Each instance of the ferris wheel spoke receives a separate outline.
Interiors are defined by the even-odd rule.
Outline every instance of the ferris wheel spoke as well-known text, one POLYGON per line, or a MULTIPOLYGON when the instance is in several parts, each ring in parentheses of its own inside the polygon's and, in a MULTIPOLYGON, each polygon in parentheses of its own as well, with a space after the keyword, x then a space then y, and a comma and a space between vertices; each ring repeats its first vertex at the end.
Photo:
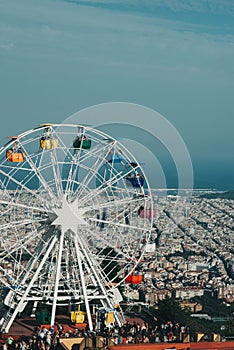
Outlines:
MULTIPOLYGON (((106 279, 108 279, 108 275, 110 277, 113 272, 116 280, 117 277, 118 278, 123 279, 122 273, 123 274, 128 273, 128 272, 131 268, 131 266, 135 266, 137 264, 138 260, 139 259, 134 258, 122 249, 119 253, 115 248, 111 247, 111 245, 106 246, 110 248, 109 251, 108 255, 106 255, 104 249, 101 250, 96 258, 97 264, 102 266, 103 262, 105 266, 105 270, 107 271, 106 279), (116 270, 116 266, 119 266, 119 269, 116 270)), ((132 247, 128 247, 131 248, 132 250, 132 247)))
POLYGON ((4 240, 1 245, 1 246, 3 250, 1 254, 0 252, 0 259, 3 260, 7 257, 5 256, 11 255, 15 252, 21 250, 30 255, 32 255, 32 252, 30 251, 31 247, 32 244, 33 246, 37 240, 38 242, 37 236, 37 232, 36 228, 32 228, 34 229, 31 229, 30 233, 25 235, 21 234, 18 234, 17 231, 13 232, 15 231, 8 232, 8 236, 3 235, 4 239, 4 240), (7 237, 10 236, 10 238, 7 237))
POLYGON ((3 284, 3 285, 8 286, 12 285, 10 283, 10 282, 12 278, 12 277, 10 273, 6 271, 6 269, 1 266, 0 267, 0 279, 3 284))
MULTIPOLYGON (((35 197, 39 200, 44 204, 48 201, 44 198, 43 198, 32 190, 26 186, 21 182, 11 176, 8 176, 10 175, 4 172, 4 171, 0 169, 0 173, 7 178, 13 182, 17 185, 18 185, 20 189, 24 190, 29 194, 30 194, 34 197, 35 197)), ((48 203, 51 205, 51 204, 49 201, 48 203)))
MULTIPOLYGON (((129 225, 107 220, 98 219, 94 218, 89 218, 88 220, 92 222, 94 222, 106 224, 110 226, 111 226, 122 228, 120 227, 129 229, 129 225)), ((131 229, 134 229, 140 232, 147 232, 149 231, 148 228, 145 228, 131 225, 131 229)))
POLYGON ((35 268, 38 264, 38 259, 44 254, 51 239, 51 234, 47 232, 47 237, 41 235, 40 231, 44 230, 39 228, 30 231, 28 235, 18 237, 14 245, 10 244, 4 244, 5 249, 1 255, 2 255, 1 261, 3 261, 11 259, 12 263, 16 265, 17 269, 13 276, 14 282, 17 286, 25 283, 26 277, 31 278, 33 274, 34 274, 35 268), (19 267, 21 263, 21 257, 23 253, 27 254, 30 258, 28 262, 27 266, 21 265, 23 268, 21 273, 19 267), (32 251, 30 247, 35 245, 35 238, 37 238, 37 248, 32 251), (33 263, 31 262, 33 258, 33 263), (20 272, 18 274, 17 270, 20 272), (30 275, 31 277, 27 277, 30 275))
MULTIPOLYGON (((5 230, 9 228, 14 228, 12 227, 16 228, 22 226, 27 225, 32 223, 32 220, 30 219, 27 220, 13 221, 6 224, 0 224, 0 231, 3 230, 5 230)), ((42 220, 38 220, 38 222, 44 221, 42 220)))
MULTIPOLYGON (((96 233, 96 237, 100 242, 101 240, 101 244, 104 248, 101 249, 96 257, 96 258, 98 261, 103 260, 103 252, 106 248, 107 247, 111 249, 109 253, 114 252, 118 254, 113 258, 114 257, 110 257, 109 260, 114 259, 118 262, 121 263, 128 261, 136 261, 136 258, 131 257, 131 255, 124 251, 119 247, 116 244, 116 240, 112 239, 107 240, 107 238, 100 235, 100 231, 96 233)), ((120 234, 120 240, 124 245, 124 241, 122 236, 120 234)), ((95 234, 92 230, 91 234, 95 236, 95 234)), ((108 261, 108 257, 106 256, 105 257, 108 261)))
MULTIPOLYGON (((119 230, 117 233, 114 231, 112 236, 108 238, 106 234, 101 234, 99 230, 91 229, 87 235, 90 239, 92 239, 97 240, 104 248, 100 250, 99 255, 96 257, 99 261, 103 259, 102 253, 105 249, 107 247, 111 248, 112 250, 116 252, 118 256, 122 257, 123 258, 119 258, 119 262, 134 261, 135 257, 133 258, 130 256, 132 255, 127 252, 132 252, 132 245, 131 247, 129 243, 127 243, 128 235, 127 235, 119 230), (125 245, 126 250, 125 251, 121 248, 125 245), (119 248, 117 242, 119 239, 119 248)), ((89 251, 88 244, 84 244, 88 252, 89 251)))
POLYGON ((77 153, 75 149, 73 154, 71 154, 70 150, 68 155, 71 157, 71 162, 69 170, 68 177, 66 185, 65 193, 67 194, 69 193, 71 199, 71 195, 74 190, 74 185, 78 176, 78 173, 81 166, 84 161, 89 158, 89 154, 84 154, 82 153, 82 149, 77 149, 77 153))
POLYGON ((105 255, 105 256, 102 255, 103 251, 103 250, 100 251, 96 258, 99 261, 103 261, 101 260, 105 259, 107 263, 110 262, 115 261, 116 263, 123 264, 123 261, 125 265, 128 262, 134 263, 136 262, 136 258, 134 256, 134 258, 125 252, 121 250, 122 251, 116 251, 115 247, 111 247, 109 244, 109 248, 113 248, 109 252, 109 255, 105 255), (110 254, 114 252, 118 254, 114 256, 110 255, 110 254))
MULTIPOLYGON (((69 179, 67 180, 65 190, 63 190, 63 188, 61 174, 60 170, 58 166, 59 162, 58 161, 57 154, 55 148, 52 151, 51 155, 53 171, 55 182, 57 193, 60 199, 60 201, 62 201, 63 195, 63 193, 67 194, 69 179)), ((73 163, 76 159, 72 153, 70 148, 66 146, 63 140, 60 136, 59 132, 54 129, 53 130, 53 136, 57 139, 60 146, 60 151, 62 151, 66 160, 67 156, 70 160, 70 170, 73 166, 73 163)), ((70 171, 69 174, 70 176, 70 171)))
POLYGON ((35 165, 31 157, 28 153, 24 147, 24 146, 20 141, 19 143, 25 155, 26 159, 32 170, 43 186, 52 200, 55 200, 55 197, 52 191, 49 186, 48 186, 46 181, 40 172, 40 168, 35 165))
POLYGON ((108 188, 116 187, 114 188, 117 189, 119 188, 114 186, 117 182, 123 179, 123 175, 121 173, 117 173, 111 178, 102 183, 101 185, 94 190, 93 190, 87 195, 82 198, 82 200, 84 204, 88 202, 91 198, 93 200, 99 196, 100 196, 106 192, 108 188))
POLYGON ((24 167, 26 166, 19 165, 16 167, 12 165, 7 165, 5 163, 3 167, 5 167, 3 168, 9 170, 9 174, 12 176, 13 176, 20 170, 27 172, 30 171, 30 168, 24 167))
MULTIPOLYGON (((0 254, 0 261, 4 260, 11 256, 13 256, 13 254, 21 249, 22 249, 30 255, 32 254, 28 248, 27 249, 27 245, 29 245, 31 241, 35 240, 35 235, 36 231, 35 230, 31 232, 30 233, 30 234, 20 238, 12 245, 11 246, 9 250, 9 246, 6 246, 3 252, 1 253, 0 254)), ((6 245, 4 242, 3 247, 6 245)))
MULTIPOLYGON (((16 167, 18 168, 13 168, 14 172, 9 172, 8 175, 8 182, 10 182, 10 180, 15 179, 15 178, 17 175, 17 171, 19 170, 23 170, 25 171, 24 182, 24 188, 30 188, 25 185, 30 184, 30 181, 34 178, 35 174, 33 170, 28 168, 16 167)), ((5 189, 7 188, 8 184, 5 184, 5 189)), ((18 191, 18 193, 21 189, 19 186, 18 191)), ((44 199, 44 202, 46 202, 46 199, 44 199)), ((47 202, 48 204, 50 203, 48 202, 47 202)))
MULTIPOLYGON (((0 192, 2 200, 3 199, 7 199, 11 201, 12 199, 12 198, 4 185, 1 179, 0 180, 0 192)), ((0 200, 0 205, 1 203, 1 199, 0 200)))
POLYGON ((71 161, 71 163, 69 171, 68 178, 66 184, 65 193, 66 195, 71 194, 72 190, 73 191, 75 180, 78 174, 79 166, 79 162, 77 158, 73 158, 75 159, 71 161))
MULTIPOLYGON (((109 246, 113 248, 113 249, 115 248, 114 244, 116 243, 110 239, 109 241, 105 235, 100 235, 100 231, 95 231, 95 229, 93 229, 89 231, 89 238, 96 240, 102 243, 101 244, 101 245, 106 247, 109 246)), ((83 247, 84 245, 88 251, 89 249, 87 244, 83 243, 83 247)))
MULTIPOLYGON (((91 181, 94 176, 93 173, 94 173, 94 169, 95 163, 92 168, 93 169, 90 169, 86 166, 82 164, 80 164, 79 167, 80 169, 85 170, 87 171, 86 175, 82 180, 82 182, 80 182, 79 187, 73 194, 73 199, 75 198, 79 198, 81 197, 83 192, 87 189, 88 185, 91 181)), ((74 175, 72 180, 74 181, 74 175)), ((74 184, 72 187, 74 188, 74 184)), ((78 172, 78 169, 77 170, 78 172)))
POLYGON ((107 201, 102 203, 90 205, 87 207, 84 208, 88 210, 86 211, 90 211, 94 210, 107 208, 110 209, 115 209, 119 207, 122 207, 124 210, 124 205, 127 205, 128 207, 132 205, 135 205, 135 208, 137 208, 143 203, 139 203, 139 199, 134 199, 130 197, 113 199, 109 200, 108 196, 107 199, 106 197, 107 201))
POLYGON ((23 204, 16 202, 13 201, 11 197, 11 201, 0 200, 0 204, 8 206, 7 208, 10 209, 13 207, 28 209, 36 211, 43 213, 52 213, 52 211, 50 211, 47 209, 42 208, 33 206, 30 203, 30 206, 28 205, 23 204))
MULTIPOLYGON (((97 177, 98 171, 102 165, 103 166, 106 162, 106 157, 108 153, 108 149, 105 153, 103 157, 103 148, 99 150, 95 150, 92 152, 92 156, 97 160, 92 164, 92 168, 88 169, 86 170, 88 170, 85 177, 82 180, 81 186, 80 187, 75 195, 79 198, 81 198, 83 193, 88 186, 91 182, 91 181, 97 177)), ((105 146, 104 149, 106 148, 105 146)))
POLYGON ((50 155, 51 155, 51 161, 53 172, 55 184, 57 195, 60 202, 62 201, 63 195, 62 181, 60 171, 58 164, 57 154, 56 153, 55 149, 53 149, 50 155))
POLYGON ((116 190, 120 190, 122 189, 117 186, 117 184, 118 182, 123 181, 124 184, 125 182, 125 172, 124 174, 121 170, 121 172, 116 172, 115 170, 115 174, 113 171, 113 176, 108 180, 104 181, 104 183, 100 186, 98 187, 101 187, 107 185, 108 187, 112 187, 112 185, 115 189, 116 190))
MULTIPOLYGON (((80 157, 78 160, 79 169, 85 171, 86 175, 79 181, 79 185, 75 192, 73 191, 75 179, 73 175, 71 187, 72 191, 70 191, 72 195, 71 196, 71 201, 73 201, 78 198, 82 198, 82 194, 87 190, 88 186, 92 180, 93 179, 94 179, 98 171, 98 166, 102 165, 104 163, 105 159, 102 154, 102 149, 100 150, 96 148, 96 149, 91 152, 87 152, 84 156, 79 152, 80 157), (96 159, 94 163, 92 163, 92 166, 85 164, 85 161, 87 161, 94 158, 95 159, 96 159)), ((78 171, 78 166, 76 169, 77 173, 78 171)))

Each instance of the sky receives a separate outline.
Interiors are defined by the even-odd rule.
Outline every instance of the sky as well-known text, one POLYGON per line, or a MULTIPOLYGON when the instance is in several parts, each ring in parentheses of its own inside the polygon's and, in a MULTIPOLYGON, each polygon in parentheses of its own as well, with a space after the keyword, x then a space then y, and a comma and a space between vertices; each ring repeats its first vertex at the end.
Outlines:
POLYGON ((234 0, 82 0, 0 0, 0 113, 1 117, 0 144, 5 145, 7 135, 15 135, 45 122, 61 122, 78 111, 99 104, 114 102, 123 102, 141 105, 156 111, 166 118, 178 132, 186 145, 191 158, 194 170, 194 186, 222 189, 234 188, 234 121, 233 112, 234 88, 234 0))

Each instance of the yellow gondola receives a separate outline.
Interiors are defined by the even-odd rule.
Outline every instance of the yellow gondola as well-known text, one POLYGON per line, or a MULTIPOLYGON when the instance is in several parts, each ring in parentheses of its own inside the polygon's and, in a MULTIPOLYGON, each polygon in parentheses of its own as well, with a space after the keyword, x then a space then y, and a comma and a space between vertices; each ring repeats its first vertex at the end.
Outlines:
POLYGON ((86 313, 85 311, 81 311, 80 309, 80 305, 78 305, 78 310, 76 311, 71 311, 70 316, 71 322, 75 323, 76 324, 83 324, 86 320, 86 313))
POLYGON ((41 149, 45 150, 54 149, 58 147, 58 139, 53 137, 53 136, 51 133, 51 128, 53 124, 43 124, 40 126, 44 126, 45 127, 45 131, 43 135, 40 140, 40 145, 41 149))
POLYGON ((42 137, 40 140, 40 147, 45 150, 57 148, 58 146, 58 139, 51 139, 47 138, 47 139, 42 137))

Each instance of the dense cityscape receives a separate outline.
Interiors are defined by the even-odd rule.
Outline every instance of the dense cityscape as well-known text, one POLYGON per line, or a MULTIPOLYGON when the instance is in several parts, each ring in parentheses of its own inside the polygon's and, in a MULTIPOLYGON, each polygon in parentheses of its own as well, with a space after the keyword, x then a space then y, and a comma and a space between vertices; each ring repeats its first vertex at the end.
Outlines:
MULTIPOLYGON (((179 200, 176 196, 157 197, 156 203, 157 211, 157 219, 155 225, 155 236, 153 233, 153 243, 148 245, 144 261, 140 263, 140 269, 143 274, 143 282, 139 289, 132 290, 128 285, 125 292, 129 299, 138 300, 144 295, 144 301, 155 306, 159 300, 164 299, 166 295, 188 302, 191 298, 203 296, 206 290, 216 293, 218 299, 223 300, 227 306, 233 302, 234 286, 233 252, 234 248, 234 228, 233 224, 234 210, 234 204, 233 200, 219 198, 215 199, 210 199, 194 194, 190 199, 179 200)), ((194 311, 202 311, 196 309, 194 303, 194 311)))
MULTIPOLYGON (((114 329, 108 334, 108 338, 115 339, 113 344, 123 343, 123 338, 128 343, 145 343, 170 342, 170 336, 177 341, 182 341, 187 334, 195 334, 192 329, 187 331, 188 325, 177 323, 175 319, 164 324, 153 315, 152 310, 157 310, 161 301, 168 299, 177 301, 182 309, 189 310, 190 314, 194 319, 214 321, 217 325, 212 330, 218 329, 219 333, 229 335, 218 340, 232 338, 232 332, 229 328, 229 333, 225 332, 227 326, 233 318, 232 311, 225 315, 218 314, 216 309, 209 313, 204 311, 201 299, 207 293, 219 303, 228 309, 232 310, 234 290, 233 252, 234 248, 234 228, 233 224, 234 208, 234 203, 233 199, 213 198, 208 198, 204 195, 194 192, 192 196, 158 195, 153 192, 154 204, 157 209, 157 216, 154 220, 152 233, 150 242, 146 245, 146 251, 133 274, 143 277, 137 282, 123 284, 121 289, 124 297, 123 308, 128 316, 140 316, 143 323, 131 322, 127 332, 128 324, 125 324, 121 330, 114 329), (146 322, 147 318, 145 312, 148 308, 151 320, 157 320, 151 324, 146 322), (132 335, 130 329, 139 327, 139 331, 132 335), (163 328, 166 324, 170 328, 170 332, 163 328), (142 332, 145 323, 148 332, 142 332)), ((83 337, 85 333, 76 330, 77 334, 66 332, 62 333, 62 337, 83 337)), ((52 333, 50 337, 54 337, 57 342, 56 333, 52 333)), ((40 328, 38 332, 37 337, 41 334, 40 328)), ((49 338, 45 334, 45 339, 49 338)), ((44 344, 44 340, 39 340, 44 344)))

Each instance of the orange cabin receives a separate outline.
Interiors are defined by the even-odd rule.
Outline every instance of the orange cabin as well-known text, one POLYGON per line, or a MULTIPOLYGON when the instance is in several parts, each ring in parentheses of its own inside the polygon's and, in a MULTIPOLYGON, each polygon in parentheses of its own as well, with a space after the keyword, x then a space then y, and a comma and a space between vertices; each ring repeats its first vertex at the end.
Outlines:
POLYGON ((23 152, 12 151, 10 148, 9 150, 7 150, 6 154, 6 158, 8 162, 23 162, 25 158, 25 156, 23 152))
POLYGON ((131 275, 127 276, 125 280, 127 283, 134 284, 138 284, 142 282, 143 278, 142 279, 142 274, 140 273, 133 272, 131 275))

